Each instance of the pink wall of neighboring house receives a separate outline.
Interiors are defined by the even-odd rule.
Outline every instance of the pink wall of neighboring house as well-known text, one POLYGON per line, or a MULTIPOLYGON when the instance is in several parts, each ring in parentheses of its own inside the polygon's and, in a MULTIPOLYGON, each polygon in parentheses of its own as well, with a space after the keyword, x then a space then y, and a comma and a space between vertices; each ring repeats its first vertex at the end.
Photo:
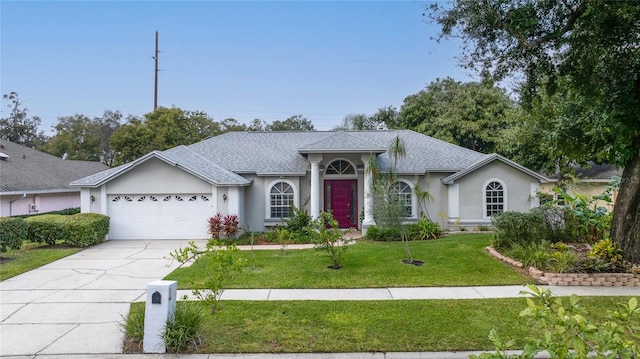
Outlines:
POLYGON ((4 217, 12 215, 18 215, 42 213, 61 210, 71 208, 80 207, 80 191, 75 192, 70 192, 43 194, 27 194, 25 198, 22 198, 22 195, 4 195, 0 197, 0 216, 4 217), (36 212, 32 211, 31 205, 35 205, 36 212))

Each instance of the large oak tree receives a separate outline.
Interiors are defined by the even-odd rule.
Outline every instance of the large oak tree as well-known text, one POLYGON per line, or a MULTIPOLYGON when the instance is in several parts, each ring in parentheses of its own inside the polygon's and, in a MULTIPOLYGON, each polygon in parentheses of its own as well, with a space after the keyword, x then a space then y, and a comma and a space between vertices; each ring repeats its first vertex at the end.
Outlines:
POLYGON ((496 143, 500 135, 500 131, 510 126, 508 118, 505 114, 513 106, 512 102, 503 90, 495 86, 493 82, 489 79, 479 82, 460 82, 449 77, 431 82, 424 90, 406 97, 401 108, 394 128, 402 128, 411 129, 424 134, 477 151, 487 153, 496 152, 496 143))
MULTIPOLYGON (((582 131, 574 131, 563 146, 568 154, 579 152, 581 156, 587 155, 600 156, 604 153, 609 161, 624 168, 619 194, 615 205, 611 236, 622 249, 627 260, 640 264, 640 1, 574 0, 455 0, 445 6, 438 2, 428 7, 427 16, 441 26, 440 40, 457 35, 464 41, 463 54, 460 59, 463 66, 493 75, 498 81, 508 76, 522 79, 520 93, 524 107, 534 111, 535 100, 542 91, 548 96, 563 95, 567 101, 581 105, 571 117, 582 122, 582 131)), ((557 137, 560 142, 565 137, 560 132, 557 137)))

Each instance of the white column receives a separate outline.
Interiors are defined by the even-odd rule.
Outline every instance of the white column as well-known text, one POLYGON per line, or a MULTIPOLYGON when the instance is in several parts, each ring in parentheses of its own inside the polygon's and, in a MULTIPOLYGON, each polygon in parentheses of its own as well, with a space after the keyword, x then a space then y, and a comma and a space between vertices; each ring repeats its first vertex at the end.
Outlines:
POLYGON ((450 223, 460 218, 460 212, 459 189, 459 183, 454 183, 449 185, 448 186, 448 218, 450 223))
POLYGON ((101 193, 100 194, 100 205, 101 211, 100 213, 105 215, 109 215, 109 209, 108 211, 109 205, 107 191, 107 184, 103 184, 100 189, 101 193))
POLYGON ((228 214, 235 214, 239 216, 241 211, 240 206, 240 192, 238 187, 227 187, 227 206, 228 214))
POLYGON ((320 208, 320 180, 319 161, 311 161, 311 173, 310 196, 310 214, 313 219, 317 218, 319 216, 320 208))
POLYGON ((364 169, 364 217, 362 225, 363 234, 366 234, 366 228, 370 226, 375 224, 373 216, 373 178, 369 166, 370 155, 362 155, 362 160, 364 163, 365 168, 364 169))
POLYGON ((91 213, 91 190, 92 189, 83 187, 81 190, 80 199, 80 203, 81 213, 91 213))

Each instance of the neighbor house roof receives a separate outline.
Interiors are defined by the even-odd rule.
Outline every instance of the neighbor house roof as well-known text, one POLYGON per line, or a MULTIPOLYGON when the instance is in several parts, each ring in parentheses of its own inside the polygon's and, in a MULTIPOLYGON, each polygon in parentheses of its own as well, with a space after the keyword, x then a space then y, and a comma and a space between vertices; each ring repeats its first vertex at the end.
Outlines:
POLYGON ((310 169, 306 155, 314 153, 375 153, 380 170, 385 171, 391 167, 392 159, 387 150, 396 136, 400 136, 406 147, 406 156, 398 158, 396 172, 400 174, 424 174, 425 172, 468 173, 493 160, 498 159, 541 180, 546 181, 544 177, 498 155, 486 155, 409 130, 389 130, 387 131, 321 131, 299 132, 231 132, 216 136, 188 146, 180 146, 164 151, 155 151, 132 162, 86 178, 73 182, 73 186, 98 186, 126 172, 137 165, 153 157, 179 167, 205 180, 218 185, 247 185, 252 183, 241 174, 274 175, 305 175, 310 169))
MULTIPOLYGON (((585 167, 578 165, 573 167, 576 177, 582 181, 587 182, 609 182, 615 176, 621 177, 623 170, 616 168, 616 166, 612 164, 596 164, 590 161, 585 167)), ((548 177, 555 181, 559 178, 559 173, 557 172, 548 177)))
POLYGON ((0 194, 69 192, 78 190, 70 186, 70 182, 105 170, 110 167, 98 162, 69 160, 65 160, 28 147, 5 140, 0 140, 0 152, 4 155, 0 156, 0 194))

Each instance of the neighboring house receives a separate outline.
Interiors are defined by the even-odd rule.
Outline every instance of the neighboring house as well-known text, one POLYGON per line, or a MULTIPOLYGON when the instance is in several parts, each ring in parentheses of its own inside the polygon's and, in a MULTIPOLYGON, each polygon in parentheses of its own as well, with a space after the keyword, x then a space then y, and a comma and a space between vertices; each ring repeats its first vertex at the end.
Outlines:
MULTIPOLYGON (((609 164, 601 164, 589 163, 586 167, 578 166, 574 166, 576 181, 567 185, 567 193, 571 195, 579 194, 593 196, 603 193, 611 183, 614 177, 621 177, 623 170, 617 169, 615 165, 609 164)), ((559 174, 556 173, 548 177, 549 181, 541 186, 541 192, 553 195, 555 199, 560 199, 554 189, 557 187, 559 174)), ((614 205, 617 194, 616 190, 612 196, 612 203, 598 202, 598 206, 605 206, 609 211, 613 210, 614 205)))
POLYGON ((394 186, 406 204, 407 221, 419 220, 419 206, 414 190, 415 184, 430 192, 435 199, 427 204, 431 218, 446 227, 453 225, 475 226, 490 223, 492 215, 507 210, 526 211, 539 204, 535 195, 546 178, 499 155, 486 155, 408 130, 397 131, 289 132, 231 132, 188 146, 180 146, 164 151, 155 151, 127 164, 75 181, 71 185, 82 189, 82 211, 107 214, 112 218, 109 239, 194 239, 207 238, 207 218, 219 212, 223 215, 237 213, 243 231, 262 231, 283 221, 290 213, 290 205, 305 209, 315 218, 321 210, 332 211, 340 226, 364 229, 373 224, 371 187, 372 177, 368 169, 372 155, 383 172, 389 168, 391 159, 387 151, 393 139, 399 134, 406 146, 406 157, 398 159, 397 170, 399 180, 394 186))
POLYGON ((97 162, 65 160, 6 140, 0 140, 0 216, 4 217, 8 216, 40 213, 80 207, 80 188, 69 186, 71 181, 106 170, 108 166, 97 162))

